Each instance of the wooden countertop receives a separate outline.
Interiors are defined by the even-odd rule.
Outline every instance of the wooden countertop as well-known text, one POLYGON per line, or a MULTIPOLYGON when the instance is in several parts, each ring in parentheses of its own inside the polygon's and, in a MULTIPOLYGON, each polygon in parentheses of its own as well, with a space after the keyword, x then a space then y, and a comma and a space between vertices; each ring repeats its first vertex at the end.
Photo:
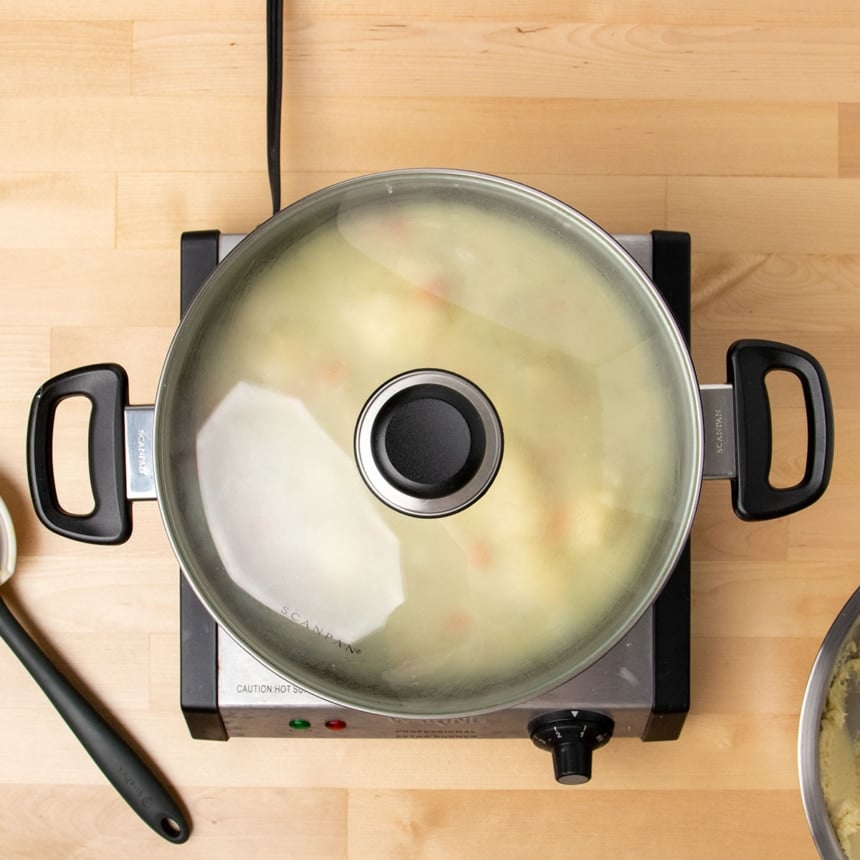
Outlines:
MULTIPOLYGON (((0 647, 0 852, 6 858, 226 857, 367 858, 576 857, 599 858, 815 858, 798 789, 795 748, 798 714, 810 666, 832 619, 860 581, 858 356, 860 300, 860 15, 846 0, 719 0, 713 3, 562 0, 438 0, 417 13, 404 1, 287 3, 283 176, 285 202, 337 179, 386 168, 426 165, 472 168, 518 178, 565 199, 613 232, 690 231, 694 247, 693 353, 702 381, 723 382, 726 346, 739 336, 787 340, 816 354, 828 370, 837 416, 837 448, 831 488, 815 507, 786 519, 750 525, 734 519, 724 483, 707 484, 693 532, 692 708, 679 741, 663 744, 617 739, 596 754, 594 780, 582 789, 555 785, 547 758, 525 741, 303 741, 234 739, 223 745, 190 739, 179 708, 178 572, 154 504, 137 504, 133 538, 120 548, 89 547, 50 535, 33 515, 26 484, 24 438, 29 402, 40 383, 55 373, 94 361, 118 361, 130 371, 132 402, 152 402, 161 363, 178 318, 179 234, 192 228, 244 233, 266 217, 264 5, 230 0, 5 1, 0 6, 0 371, 0 489, 18 525, 19 571, 2 594, 45 646, 129 731, 174 785, 194 820, 192 840, 176 849, 151 834, 117 797, 10 652, 0 647)), ((800 467, 798 392, 775 386, 779 473, 788 481, 800 467)), ((65 500, 83 498, 82 410, 72 404, 63 418, 60 445, 81 455, 60 457, 65 500)))

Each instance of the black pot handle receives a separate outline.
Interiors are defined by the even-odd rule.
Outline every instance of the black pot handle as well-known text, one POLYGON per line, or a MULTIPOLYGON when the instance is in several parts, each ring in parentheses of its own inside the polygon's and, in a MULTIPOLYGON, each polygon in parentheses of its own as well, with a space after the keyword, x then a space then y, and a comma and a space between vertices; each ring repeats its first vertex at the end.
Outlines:
POLYGON ((33 504, 40 521, 51 530, 66 537, 97 544, 121 544, 130 537, 132 525, 130 504, 126 497, 124 446, 124 411, 128 403, 128 382, 125 370, 116 364, 98 364, 62 373, 46 382, 36 393, 31 406, 27 436, 28 479, 33 504), (91 513, 80 515, 67 512, 59 505, 54 476, 52 451, 54 422, 57 408, 62 401, 71 396, 83 396, 90 400, 92 408, 89 430, 88 452, 91 488, 95 504, 91 513))
POLYGON ((834 438, 832 403, 825 374, 818 361, 803 350, 777 342, 758 340, 739 340, 730 347, 727 357, 728 382, 733 385, 737 442, 737 476, 732 482, 733 507, 737 515, 743 520, 763 520, 790 514, 815 502, 825 491, 831 474, 834 438), (769 481, 772 452, 772 428, 770 407, 765 381, 767 374, 774 370, 787 371, 796 375, 802 387, 807 419, 807 454, 804 475, 797 485, 785 488, 774 488, 769 481))

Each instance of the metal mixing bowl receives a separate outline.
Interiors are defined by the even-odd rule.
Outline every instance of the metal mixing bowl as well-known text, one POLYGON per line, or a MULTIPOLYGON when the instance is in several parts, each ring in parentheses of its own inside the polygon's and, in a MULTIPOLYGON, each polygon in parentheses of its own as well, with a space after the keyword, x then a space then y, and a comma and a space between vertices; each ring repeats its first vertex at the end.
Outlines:
MULTIPOLYGON (((802 704, 798 740, 798 765, 803 803, 812 836, 823 860, 844 860, 844 855, 828 812, 822 788, 819 749, 819 739, 822 718, 832 680, 846 650, 854 642, 860 649, 860 588, 858 588, 839 613, 824 639, 812 668, 802 704)), ((860 723, 860 696, 850 694, 846 701, 849 725, 860 723)))

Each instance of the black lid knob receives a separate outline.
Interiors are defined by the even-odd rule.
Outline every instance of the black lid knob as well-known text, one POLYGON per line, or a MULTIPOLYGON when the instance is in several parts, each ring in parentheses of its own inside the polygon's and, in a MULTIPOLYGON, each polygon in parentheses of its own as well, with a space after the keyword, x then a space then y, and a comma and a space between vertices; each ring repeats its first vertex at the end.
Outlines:
POLYGON ((556 781, 566 785, 579 785, 589 781, 592 773, 592 754, 594 750, 604 745, 610 740, 615 724, 608 716, 595 712, 580 710, 564 710, 539 716, 529 723, 528 730, 532 740, 535 745, 552 753, 553 763, 556 781))
POLYGON ((366 402, 358 418, 354 442, 357 465, 367 485, 380 500, 402 513, 425 517, 444 516, 461 510, 478 499, 490 486, 500 465, 503 444, 501 423, 492 403, 483 391, 470 381, 450 371, 425 369, 402 373, 380 386, 366 402))
POLYGON ((400 392, 386 403, 373 427, 373 452, 377 467, 391 484, 406 493, 425 499, 447 496, 459 490, 473 478, 484 457, 485 435, 480 417, 474 405, 458 391, 439 384, 419 384, 400 392))

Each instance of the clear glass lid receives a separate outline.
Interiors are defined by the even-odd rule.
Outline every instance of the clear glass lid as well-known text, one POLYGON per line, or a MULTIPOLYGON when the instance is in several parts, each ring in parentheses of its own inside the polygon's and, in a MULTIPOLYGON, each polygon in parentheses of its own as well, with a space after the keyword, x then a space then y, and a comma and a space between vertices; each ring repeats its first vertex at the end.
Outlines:
POLYGON ((161 511, 185 574, 218 621, 262 662, 319 696, 344 704, 396 715, 431 716, 475 713, 526 699, 581 671, 620 639, 657 595, 684 543, 702 478, 698 390, 683 340, 649 280, 614 240, 581 215, 533 189, 489 176, 451 171, 404 171, 355 179, 317 193, 278 214, 248 236, 213 273, 179 328, 165 365, 156 405, 156 470, 161 511))

